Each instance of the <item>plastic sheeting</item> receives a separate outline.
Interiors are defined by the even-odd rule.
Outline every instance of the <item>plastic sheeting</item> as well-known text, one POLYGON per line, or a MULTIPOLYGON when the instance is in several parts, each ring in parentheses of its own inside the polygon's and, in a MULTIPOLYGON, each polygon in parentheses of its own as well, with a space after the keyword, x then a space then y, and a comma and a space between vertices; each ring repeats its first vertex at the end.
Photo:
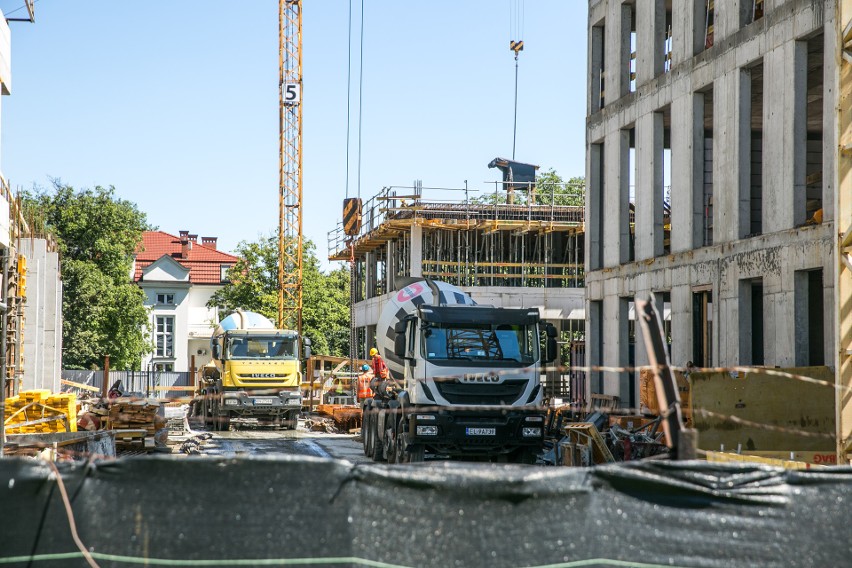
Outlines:
MULTIPOLYGON (((797 472, 743 464, 636 462, 586 469, 447 463, 400 466, 354 466, 347 462, 306 458, 233 459, 142 457, 93 464, 61 464, 62 477, 71 497, 79 535, 101 566, 127 566, 147 558, 149 565, 234 565, 259 565, 260 559, 294 566, 309 558, 312 565, 357 566, 708 566, 834 566, 850 564, 852 513, 852 469, 840 468, 797 472)), ((0 459, 0 566, 78 566, 85 565, 71 538, 66 514, 49 467, 33 460, 0 459)))

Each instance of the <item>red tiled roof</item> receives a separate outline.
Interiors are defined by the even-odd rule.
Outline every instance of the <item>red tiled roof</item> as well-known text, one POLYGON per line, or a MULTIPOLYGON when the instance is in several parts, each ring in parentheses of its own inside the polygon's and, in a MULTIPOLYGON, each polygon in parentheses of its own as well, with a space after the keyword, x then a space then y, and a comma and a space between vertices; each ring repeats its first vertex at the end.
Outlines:
POLYGON ((160 231, 145 231, 143 235, 143 240, 136 255, 134 282, 139 282, 142 277, 143 270, 166 254, 190 271, 189 276, 190 282, 194 284, 221 284, 221 264, 232 265, 237 262, 239 258, 198 242, 193 242, 187 258, 182 258, 180 238, 176 236, 160 231))

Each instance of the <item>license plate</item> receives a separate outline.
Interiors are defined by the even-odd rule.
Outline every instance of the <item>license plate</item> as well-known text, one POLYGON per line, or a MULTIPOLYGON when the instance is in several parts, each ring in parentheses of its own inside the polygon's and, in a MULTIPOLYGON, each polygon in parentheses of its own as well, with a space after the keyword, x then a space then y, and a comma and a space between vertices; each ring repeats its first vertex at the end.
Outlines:
POLYGON ((273 399, 267 398, 255 398, 254 400, 254 404, 257 405, 272 405, 273 403, 273 399))
POLYGON ((470 427, 466 429, 466 436, 496 436, 496 428, 478 428, 470 427))

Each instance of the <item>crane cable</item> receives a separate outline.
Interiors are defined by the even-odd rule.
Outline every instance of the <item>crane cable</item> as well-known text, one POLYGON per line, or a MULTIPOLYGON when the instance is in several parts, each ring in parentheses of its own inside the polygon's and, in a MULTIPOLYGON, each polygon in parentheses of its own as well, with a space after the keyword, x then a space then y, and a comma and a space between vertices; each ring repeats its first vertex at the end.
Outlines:
POLYGON ((514 51, 515 69, 514 102, 513 139, 512 159, 514 160, 516 155, 517 125, 518 105, 518 60, 519 52, 523 50, 523 34, 525 11, 525 0, 509 0, 510 14, 510 50, 514 51))
POLYGON ((348 49, 347 72, 347 116, 346 139, 346 161, 345 184, 345 189, 346 197, 349 198, 350 151, 351 125, 351 115, 350 111, 351 103, 351 73, 352 63, 351 65, 352 49, 351 43, 352 37, 352 0, 349 0, 348 25, 348 49))

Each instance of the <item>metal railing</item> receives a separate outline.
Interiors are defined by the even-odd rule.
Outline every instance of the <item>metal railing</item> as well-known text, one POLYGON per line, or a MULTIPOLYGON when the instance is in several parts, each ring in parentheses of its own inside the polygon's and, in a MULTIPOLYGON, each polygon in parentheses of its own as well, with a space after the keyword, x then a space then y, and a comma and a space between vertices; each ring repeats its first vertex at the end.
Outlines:
MULTIPOLYGON (((353 237, 355 241, 369 236, 388 220, 410 220, 414 222, 430 220, 439 220, 473 222, 491 221, 495 222, 518 221, 534 223, 554 223, 582 225, 584 221, 584 207, 580 205, 556 205, 557 199, 569 197, 581 202, 585 188, 566 183, 558 195, 552 185, 549 191, 534 192, 531 200, 528 188, 506 192, 502 186, 507 182, 495 182, 495 191, 485 193, 464 188, 433 188, 392 186, 383 188, 381 192, 365 202, 362 207, 362 220, 360 232, 353 237), (422 191, 427 189, 430 193, 457 196, 462 193, 463 198, 424 198, 422 191), (510 192, 519 198, 520 203, 508 203, 510 192), (540 203, 533 203, 536 198, 540 203)), ((330 257, 345 254, 350 237, 344 233, 342 220, 328 234, 328 253, 330 257)), ((531 185, 514 183, 515 186, 531 185)))
MULTIPOLYGON (((178 388, 170 391, 168 387, 187 387, 192 386, 190 372, 178 372, 149 370, 141 371, 114 371, 110 370, 108 377, 107 389, 121 380, 121 390, 132 396, 138 396, 173 399, 190 396, 191 392, 184 388, 178 388)), ((63 370, 61 375, 63 380, 94 388, 101 392, 104 385, 104 370, 63 370)), ((76 390, 85 390, 94 393, 96 392, 66 383, 62 385, 62 392, 70 392, 76 390)))

